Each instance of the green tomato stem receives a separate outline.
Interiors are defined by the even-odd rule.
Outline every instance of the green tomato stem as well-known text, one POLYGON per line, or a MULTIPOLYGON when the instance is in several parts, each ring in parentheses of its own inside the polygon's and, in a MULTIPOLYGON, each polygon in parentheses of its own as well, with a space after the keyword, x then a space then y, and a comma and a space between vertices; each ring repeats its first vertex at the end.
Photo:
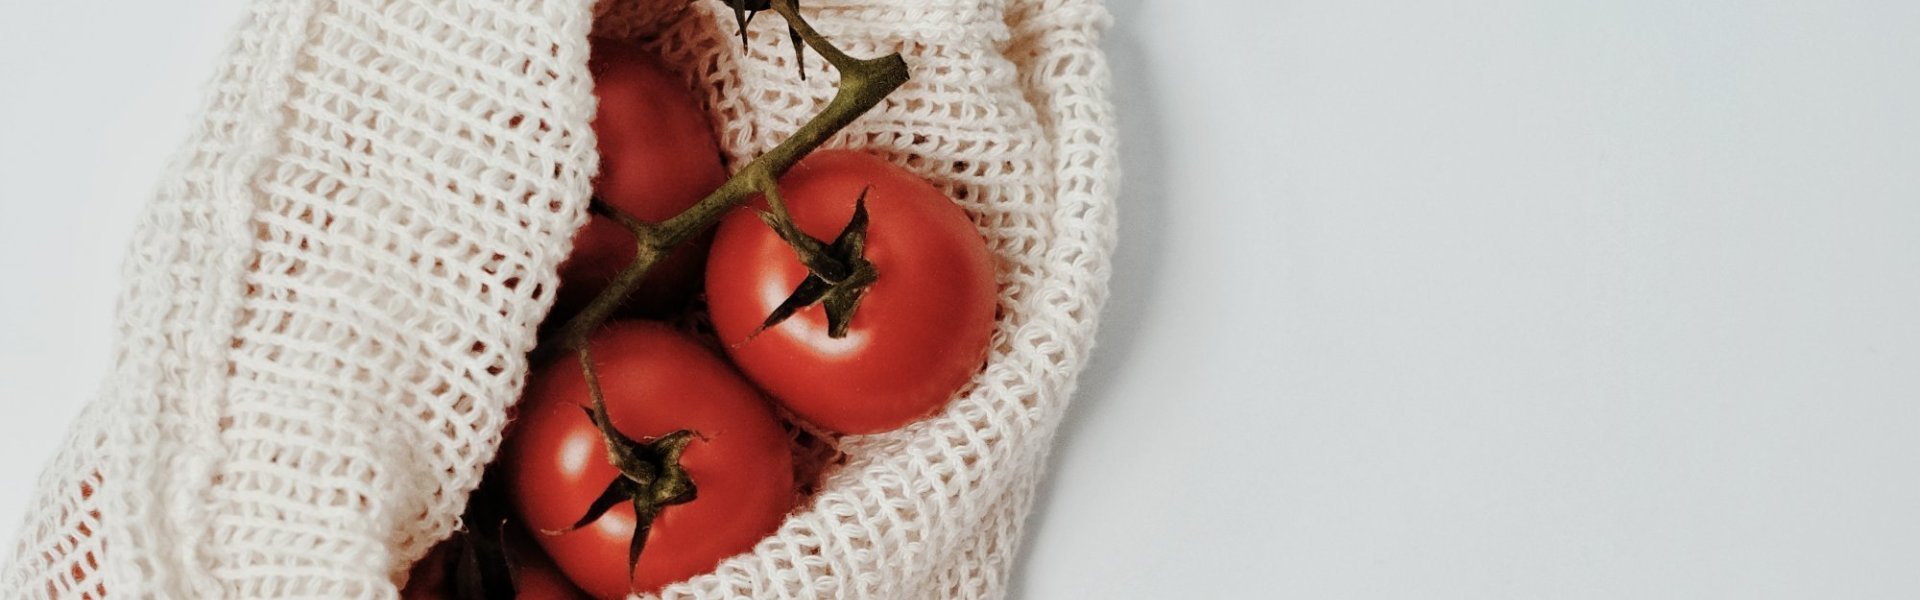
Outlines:
MULTIPOLYGON (((757 194, 777 197, 777 181, 798 162, 908 81, 907 65, 897 53, 874 59, 855 59, 836 48, 800 15, 794 0, 771 0, 771 8, 786 18, 791 31, 841 73, 841 80, 827 106, 799 127, 791 136, 749 163, 694 206, 662 222, 651 225, 596 197, 590 204, 591 212, 621 225, 635 238, 635 256, 586 307, 539 343, 531 358, 535 364, 546 363, 561 353, 576 353, 591 401, 587 414, 605 441, 608 461, 621 472, 573 527, 589 524, 614 503, 624 500, 632 503, 639 520, 629 549, 628 568, 632 571, 646 542, 652 518, 664 507, 693 500, 697 494, 695 483, 679 463, 680 453, 700 433, 683 429, 650 441, 632 440, 617 430, 610 417, 589 342, 592 334, 603 327, 647 275, 673 249, 712 227, 729 211, 757 194)), ((777 204, 776 230, 798 235, 783 206, 777 204)), ((819 242, 798 234, 812 245, 795 249, 815 257, 823 266, 825 253, 819 242)))
POLYGON ((799 12, 793 0, 772 0, 771 8, 783 16, 794 31, 842 75, 835 94, 828 104, 786 139, 746 165, 694 206, 660 223, 651 225, 626 216, 605 202, 595 202, 595 211, 610 215, 636 238, 636 256, 592 302, 541 343, 533 355, 536 363, 583 348, 593 333, 603 326, 651 269, 674 248, 713 226, 723 215, 755 195, 766 193, 793 166, 909 80, 907 64, 897 53, 871 59, 858 59, 845 54, 809 24, 799 12))

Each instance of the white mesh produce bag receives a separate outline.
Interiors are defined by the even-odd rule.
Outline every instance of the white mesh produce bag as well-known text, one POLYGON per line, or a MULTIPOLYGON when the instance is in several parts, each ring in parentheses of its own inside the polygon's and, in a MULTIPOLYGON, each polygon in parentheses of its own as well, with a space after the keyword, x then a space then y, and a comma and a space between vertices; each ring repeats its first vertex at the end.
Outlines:
MULTIPOLYGON (((9 597, 113 598, 392 597, 408 566, 457 527, 464 503, 498 448, 574 231, 584 222, 596 161, 588 35, 644 39, 706 97, 722 145, 736 166, 776 143, 827 102, 837 78, 816 54, 801 81, 779 16, 761 15, 742 46, 729 8, 716 0, 255 0, 212 85, 203 120, 146 211, 127 260, 113 370, 46 473, 2 582, 9 597)), ((868 149, 931 180, 967 209, 999 258, 1001 314, 988 364, 944 411, 896 432, 840 440, 845 458, 772 536, 708 574, 663 590, 664 598, 988 598, 1001 596, 1048 445, 1091 346, 1114 243, 1115 143, 1105 60, 1095 44, 1109 16, 1096 0, 806 0, 801 6, 815 26, 855 57, 901 52, 913 79, 828 145, 868 149)))

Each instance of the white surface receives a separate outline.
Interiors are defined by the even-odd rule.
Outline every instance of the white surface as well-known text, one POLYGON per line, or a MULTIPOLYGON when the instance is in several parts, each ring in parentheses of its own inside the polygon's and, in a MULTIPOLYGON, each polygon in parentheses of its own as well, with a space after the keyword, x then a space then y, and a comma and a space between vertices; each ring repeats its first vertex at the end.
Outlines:
POLYGON ((0 0, 0 183, 0 324, 0 442, 6 450, 0 459, 0 551, 9 554, 42 467, 64 439, 71 420, 96 393, 110 362, 113 308, 119 289, 119 269, 140 209, 155 188, 162 168, 185 138, 229 32, 241 16, 242 0, 175 2, 47 2, 0 0))
MULTIPOLYGON (((1344 598, 1915 597, 1920 591, 1920 254, 1919 5, 1893 2, 1211 2, 1112 0, 1119 22, 1111 40, 1130 170, 1116 286, 1101 347, 1063 436, 1016 584, 1022 598, 1340 597, 1344 598)), ((7 181, 0 227, 0 302, 0 440, 0 531, 9 541, 35 475, 105 368, 117 267, 134 215, 185 129, 241 2, 141 3, 0 3, 0 180, 7 181)))

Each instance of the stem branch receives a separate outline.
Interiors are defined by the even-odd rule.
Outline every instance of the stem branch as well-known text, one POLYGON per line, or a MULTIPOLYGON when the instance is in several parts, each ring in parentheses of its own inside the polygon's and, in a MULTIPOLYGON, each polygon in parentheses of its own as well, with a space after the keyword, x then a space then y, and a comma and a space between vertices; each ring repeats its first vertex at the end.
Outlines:
POLYGON ((871 59, 858 59, 843 53, 801 16, 793 0, 771 0, 771 8, 783 16, 794 31, 842 75, 834 96, 826 106, 779 144, 751 161, 694 206, 660 223, 651 225, 630 217, 603 201, 594 202, 594 212, 605 213, 632 232, 637 244, 635 259, 583 310, 542 342, 533 354, 535 363, 544 362, 555 355, 584 348, 592 333, 604 325, 645 276, 672 249, 711 227, 727 212, 755 195, 769 191, 788 170, 906 82, 909 69, 898 53, 871 59))
POLYGON ((794 0, 770 0, 771 8, 785 17, 793 34, 819 53, 842 75, 834 96, 826 106, 781 143, 751 161, 694 206, 660 223, 650 225, 595 196, 589 210, 624 227, 635 239, 635 256, 585 308, 540 342, 531 359, 537 365, 569 352, 576 353, 591 401, 587 414, 604 440, 609 462, 621 472, 572 528, 576 529, 591 523, 620 501, 632 502, 638 521, 629 547, 628 568, 632 571, 646 542, 652 519, 664 507, 693 500, 697 494, 695 483, 679 463, 682 450, 700 433, 684 429, 643 443, 624 436, 612 423, 589 343, 591 335, 606 324, 645 277, 669 252, 717 223, 723 215, 756 194, 766 196, 774 213, 770 223, 804 255, 815 257, 808 267, 850 277, 870 273, 830 259, 821 242, 797 231, 777 193, 778 179, 798 162, 906 82, 908 75, 906 64, 897 53, 874 59, 855 59, 836 48, 800 16, 794 0))

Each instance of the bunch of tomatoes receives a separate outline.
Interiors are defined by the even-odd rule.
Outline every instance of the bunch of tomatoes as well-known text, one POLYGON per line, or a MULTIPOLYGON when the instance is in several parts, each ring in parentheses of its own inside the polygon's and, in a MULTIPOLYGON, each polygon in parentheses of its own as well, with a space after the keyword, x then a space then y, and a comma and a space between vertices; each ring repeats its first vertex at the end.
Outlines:
MULTIPOLYGON (((978 371, 986 355, 995 314, 996 281, 993 257, 967 215, 934 186, 885 160, 854 150, 819 150, 802 160, 777 181, 779 208, 760 198, 730 211, 713 230, 673 249, 587 343, 589 363, 570 353, 536 365, 483 494, 499 498, 498 518, 466 521, 492 541, 477 544, 468 530, 417 564, 405 597, 615 598, 652 590, 706 572, 776 531, 809 482, 796 480, 792 429, 847 435, 884 432, 935 412, 978 371), (809 239, 841 272, 824 274, 794 247, 809 239)), ((594 126, 602 159, 595 189, 600 200, 641 221, 660 223, 694 206, 728 179, 725 163, 701 106, 679 80, 636 44, 595 39, 590 65, 599 102, 594 126)), ((549 323, 562 321, 600 294, 637 253, 632 231, 597 215, 576 236, 549 323)))

